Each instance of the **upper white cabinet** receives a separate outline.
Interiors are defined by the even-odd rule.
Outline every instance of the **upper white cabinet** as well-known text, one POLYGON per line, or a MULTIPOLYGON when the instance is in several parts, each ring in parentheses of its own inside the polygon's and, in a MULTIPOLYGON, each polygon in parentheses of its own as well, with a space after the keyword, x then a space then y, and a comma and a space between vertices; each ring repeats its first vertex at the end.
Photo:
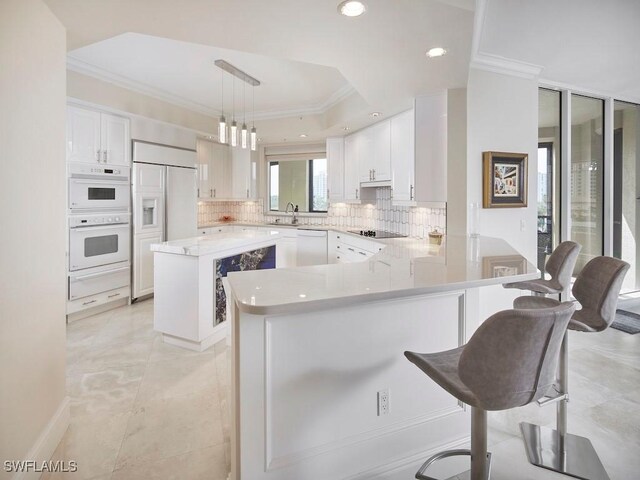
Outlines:
POLYGON ((384 120, 352 135, 359 137, 359 160, 360 182, 365 183, 389 182, 391 178, 390 120, 384 120))
POLYGON ((95 163, 119 165, 129 165, 131 152, 130 141, 130 124, 129 119, 115 115, 81 108, 73 106, 67 106, 66 130, 67 142, 66 149, 68 161, 90 163, 95 163))
POLYGON ((208 141, 202 139, 198 139, 196 148, 198 161, 198 197, 202 199, 227 199, 231 197, 230 167, 229 148, 224 145, 208 141))
POLYGON ((359 151, 360 137, 351 135, 344 138, 344 196, 343 201, 349 203, 360 203, 360 180, 359 175, 360 171, 359 166, 359 151))
MULTIPOLYGON (((414 187, 414 200, 418 206, 435 202, 447 202, 447 151, 448 133, 447 129, 448 107, 448 95, 446 91, 437 94, 417 97, 414 104, 415 112, 415 175, 416 183, 414 187)), ((457 112, 452 112, 452 121, 459 121, 457 112)))
POLYGON ((198 198, 203 199, 230 200, 244 200, 256 198, 257 162, 257 155, 248 149, 235 148, 198 138, 197 145, 198 169, 198 198))
POLYGON ((328 196, 329 202, 343 202, 345 189, 344 170, 345 153, 344 152, 344 137, 328 137, 326 143, 326 150, 328 169, 328 196))
POLYGON ((391 155, 392 176, 391 180, 392 196, 393 202, 397 204, 403 204, 405 201, 408 206, 415 200, 415 144, 414 121, 414 109, 400 114, 390 119, 391 155))
POLYGON ((256 198, 257 192, 257 154, 249 149, 235 148, 231 148, 231 177, 232 175, 231 190, 232 198, 240 200, 251 200, 256 198))

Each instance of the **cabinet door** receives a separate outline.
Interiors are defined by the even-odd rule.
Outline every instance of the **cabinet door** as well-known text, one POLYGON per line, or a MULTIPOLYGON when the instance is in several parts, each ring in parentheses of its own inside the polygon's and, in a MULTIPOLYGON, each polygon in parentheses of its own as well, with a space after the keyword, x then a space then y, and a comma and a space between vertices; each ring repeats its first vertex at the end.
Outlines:
POLYGON ((370 127, 354 134, 357 145, 357 151, 359 170, 359 182, 369 182, 373 181, 374 157, 373 150, 374 130, 370 127))
POLYGON ((211 198, 212 194, 211 179, 212 173, 211 168, 213 153, 215 146, 212 142, 200 139, 198 139, 196 144, 197 158, 198 188, 198 198, 211 198))
POLYGON ((344 137, 329 137, 326 142, 326 149, 328 169, 328 194, 329 202, 342 202, 344 199, 344 137))
POLYGON ((391 149, 390 142, 390 120, 384 120, 371 127, 371 150, 370 154, 372 158, 373 180, 377 182, 391 180, 391 166, 390 153, 391 149))
POLYGON ((447 100, 447 92, 439 94, 417 97, 415 101, 415 158, 416 178, 419 182, 415 190, 415 198, 417 202, 447 202, 447 143, 448 139, 447 124, 448 119, 447 100))
POLYGON ((414 131, 414 111, 410 110, 392 118, 390 122, 391 152, 391 167, 392 197, 393 203, 398 204, 405 202, 414 202, 415 154, 414 131))
POLYGON ((231 151, 232 175, 232 198, 242 200, 251 199, 255 193, 255 185, 256 165, 251 156, 251 149, 232 148, 231 151))
POLYGON ((134 255, 135 263, 133 281, 133 297, 137 298, 141 296, 153 293, 154 281, 154 268, 153 253, 150 249, 151 244, 162 242, 162 233, 149 233, 134 236, 134 255))
POLYGON ((117 165, 130 165, 130 155, 131 151, 129 125, 129 119, 113 115, 103 113, 101 116, 101 136, 102 162, 117 165))
POLYGON ((359 156, 359 144, 358 137, 354 135, 345 137, 344 148, 344 199, 346 202, 355 203, 359 202, 360 197, 359 156))
POLYGON ((70 106, 67 107, 66 126, 66 151, 67 161, 91 163, 97 163, 102 161, 101 143, 100 134, 100 113, 93 111, 70 106))
POLYGON ((228 169, 227 154, 228 147, 220 144, 213 144, 210 166, 210 180, 211 194, 212 198, 229 198, 228 188, 230 181, 228 169))

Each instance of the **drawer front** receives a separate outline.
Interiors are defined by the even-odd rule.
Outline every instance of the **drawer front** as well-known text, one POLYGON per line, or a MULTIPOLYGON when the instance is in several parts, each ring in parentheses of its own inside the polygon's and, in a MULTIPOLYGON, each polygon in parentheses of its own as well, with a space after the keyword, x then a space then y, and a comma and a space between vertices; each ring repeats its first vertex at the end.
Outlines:
POLYGON ((117 300, 124 299, 130 296, 130 287, 126 286, 98 294, 70 301, 67 302, 67 315, 68 315, 92 308, 109 303, 117 300))
POLYGON ((130 285, 130 266, 109 270, 110 271, 81 275, 69 275, 69 300, 74 300, 130 285))

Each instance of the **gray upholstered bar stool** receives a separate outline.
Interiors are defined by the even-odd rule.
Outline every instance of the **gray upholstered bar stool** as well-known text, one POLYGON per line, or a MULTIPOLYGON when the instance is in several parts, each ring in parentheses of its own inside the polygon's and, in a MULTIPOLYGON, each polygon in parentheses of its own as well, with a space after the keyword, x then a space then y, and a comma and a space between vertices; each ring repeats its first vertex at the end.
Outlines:
POLYGON ((491 455, 487 451, 487 411, 509 409, 525 405, 542 397, 553 383, 561 342, 575 306, 568 302, 549 309, 529 310, 508 310, 496 313, 487 319, 477 330, 466 345, 449 351, 427 354, 405 352, 405 356, 445 390, 461 401, 471 406, 471 450, 452 450, 441 452, 429 458, 416 473, 416 479, 434 480, 425 474, 428 467, 439 459, 459 455, 471 455, 471 480, 485 480, 489 479, 491 455))
POLYGON ((528 290, 532 291, 535 295, 544 296, 550 294, 560 294, 569 286, 576 261, 581 248, 580 244, 570 241, 566 241, 559 244, 549 257, 545 265, 545 271, 552 277, 549 279, 545 279, 543 274, 542 278, 528 281, 509 283, 503 285, 504 288, 513 289, 528 290))
MULTIPOLYGON (((609 479, 604 467, 590 441, 586 438, 567 433, 568 371, 568 337, 566 333, 562 343, 559 366, 557 391, 554 395, 537 401, 541 405, 557 402, 557 426, 556 430, 524 422, 520 424, 530 462, 535 465, 586 480, 609 479)), ((582 307, 573 314, 568 326, 569 330, 593 333, 605 330, 614 320, 618 297, 625 274, 629 268, 629 264, 621 260, 609 257, 600 256, 594 258, 587 263, 577 277, 572 289, 572 294, 582 307)), ((560 304, 555 299, 533 296, 522 296, 515 299, 514 308, 523 309, 548 308, 560 304)))

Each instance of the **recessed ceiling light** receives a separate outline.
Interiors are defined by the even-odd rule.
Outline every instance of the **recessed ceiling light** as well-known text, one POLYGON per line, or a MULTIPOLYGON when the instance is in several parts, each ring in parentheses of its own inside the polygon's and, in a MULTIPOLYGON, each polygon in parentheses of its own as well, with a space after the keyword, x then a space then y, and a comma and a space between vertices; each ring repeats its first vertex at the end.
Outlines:
POLYGON ((338 6, 338 11, 343 15, 350 17, 354 17, 362 15, 366 11, 366 7, 362 2, 353 0, 347 0, 342 2, 338 6))
POLYGON ((432 48, 426 52, 426 55, 431 58, 438 57, 445 55, 447 51, 445 48, 439 47, 436 47, 432 48))
POLYGON ((376 118, 380 116, 382 114, 379 112, 374 112, 370 113, 370 116, 374 118, 376 118))
POLYGON ((299 137, 302 138, 307 138, 307 134, 300 134, 299 137))

